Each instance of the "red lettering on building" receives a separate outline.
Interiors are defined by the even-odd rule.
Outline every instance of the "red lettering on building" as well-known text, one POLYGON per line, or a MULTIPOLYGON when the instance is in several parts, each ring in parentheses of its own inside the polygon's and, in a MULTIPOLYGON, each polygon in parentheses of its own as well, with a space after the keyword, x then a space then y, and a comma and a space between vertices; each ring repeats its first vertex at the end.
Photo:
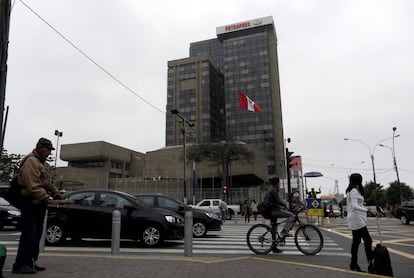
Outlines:
POLYGON ((244 23, 239 23, 226 26, 225 27, 225 31, 233 31, 241 29, 250 27, 251 25, 251 23, 249 22, 242 22, 244 23))

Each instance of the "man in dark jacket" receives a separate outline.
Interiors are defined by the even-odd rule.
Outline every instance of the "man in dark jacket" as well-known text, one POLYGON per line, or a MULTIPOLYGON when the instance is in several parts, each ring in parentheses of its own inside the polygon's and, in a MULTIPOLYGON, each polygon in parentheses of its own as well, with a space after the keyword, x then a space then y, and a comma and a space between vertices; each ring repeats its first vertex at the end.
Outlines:
POLYGON ((272 205, 272 209, 270 214, 270 218, 272 222, 276 222, 278 218, 288 218, 286 221, 281 233, 283 237, 291 236, 289 232, 291 230, 295 217, 293 213, 287 210, 287 207, 285 203, 281 201, 279 195, 279 191, 280 181, 278 177, 275 177, 269 180, 273 187, 268 191, 266 195, 266 199, 269 200, 272 205))
POLYGON ((46 160, 54 149, 50 140, 44 138, 40 138, 37 143, 35 148, 32 152, 25 156, 22 162, 17 176, 19 184, 22 186, 21 192, 22 196, 21 207, 21 234, 16 259, 12 271, 13 273, 32 274, 38 271, 43 271, 46 269, 36 264, 39 254, 39 245, 43 228, 43 224, 48 203, 52 198, 61 199, 61 195, 56 188, 53 183, 50 166, 46 160))

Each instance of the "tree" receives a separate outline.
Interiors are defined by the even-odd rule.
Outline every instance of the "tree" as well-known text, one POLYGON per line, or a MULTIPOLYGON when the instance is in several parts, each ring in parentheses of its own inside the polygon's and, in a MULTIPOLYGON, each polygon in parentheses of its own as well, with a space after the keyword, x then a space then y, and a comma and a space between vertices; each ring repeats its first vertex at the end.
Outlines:
POLYGON ((3 181, 10 181, 17 172, 19 167, 19 163, 20 161, 23 157, 23 155, 17 154, 8 154, 7 150, 3 149, 3 152, 1 153, 0 162, 0 180, 3 181))
POLYGON ((399 182, 395 181, 391 183, 390 182, 390 187, 386 190, 387 194, 387 199, 389 204, 392 205, 401 203, 401 201, 408 200, 412 200, 414 197, 414 193, 411 187, 402 182, 398 183, 399 182))
POLYGON ((374 182, 370 182, 364 185, 364 198, 367 206, 368 205, 384 206, 386 202, 386 193, 382 185, 378 184, 375 184, 374 182))
POLYGON ((188 150, 187 157, 189 160, 193 160, 197 162, 204 161, 210 162, 211 164, 216 166, 221 167, 222 171, 223 179, 224 184, 230 185, 228 178, 229 176, 230 166, 232 161, 244 161, 248 163, 254 158, 253 153, 247 149, 244 143, 239 143, 232 141, 225 141, 218 143, 209 143, 203 144, 191 145, 188 150))

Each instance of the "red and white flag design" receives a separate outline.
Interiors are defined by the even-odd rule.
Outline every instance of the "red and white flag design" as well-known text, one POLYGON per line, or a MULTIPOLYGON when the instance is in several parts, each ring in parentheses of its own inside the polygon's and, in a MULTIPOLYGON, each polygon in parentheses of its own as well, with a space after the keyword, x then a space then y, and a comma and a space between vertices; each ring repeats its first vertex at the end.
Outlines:
POLYGON ((259 105, 257 104, 242 92, 240 90, 239 95, 239 107, 254 112, 261 112, 261 109, 259 105))

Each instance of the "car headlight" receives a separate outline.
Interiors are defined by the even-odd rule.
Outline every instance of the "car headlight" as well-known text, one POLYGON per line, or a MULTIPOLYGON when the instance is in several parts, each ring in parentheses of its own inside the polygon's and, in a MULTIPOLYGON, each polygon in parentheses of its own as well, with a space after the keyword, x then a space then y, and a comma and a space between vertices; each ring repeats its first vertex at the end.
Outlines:
POLYGON ((179 218, 169 215, 166 215, 165 218, 167 222, 172 223, 183 223, 183 220, 179 218))
POLYGON ((206 212, 205 214, 209 217, 211 218, 218 219, 220 218, 217 216, 217 214, 206 212))
POLYGON ((21 215, 20 211, 13 210, 9 210, 8 213, 9 214, 15 216, 20 216, 21 215))

